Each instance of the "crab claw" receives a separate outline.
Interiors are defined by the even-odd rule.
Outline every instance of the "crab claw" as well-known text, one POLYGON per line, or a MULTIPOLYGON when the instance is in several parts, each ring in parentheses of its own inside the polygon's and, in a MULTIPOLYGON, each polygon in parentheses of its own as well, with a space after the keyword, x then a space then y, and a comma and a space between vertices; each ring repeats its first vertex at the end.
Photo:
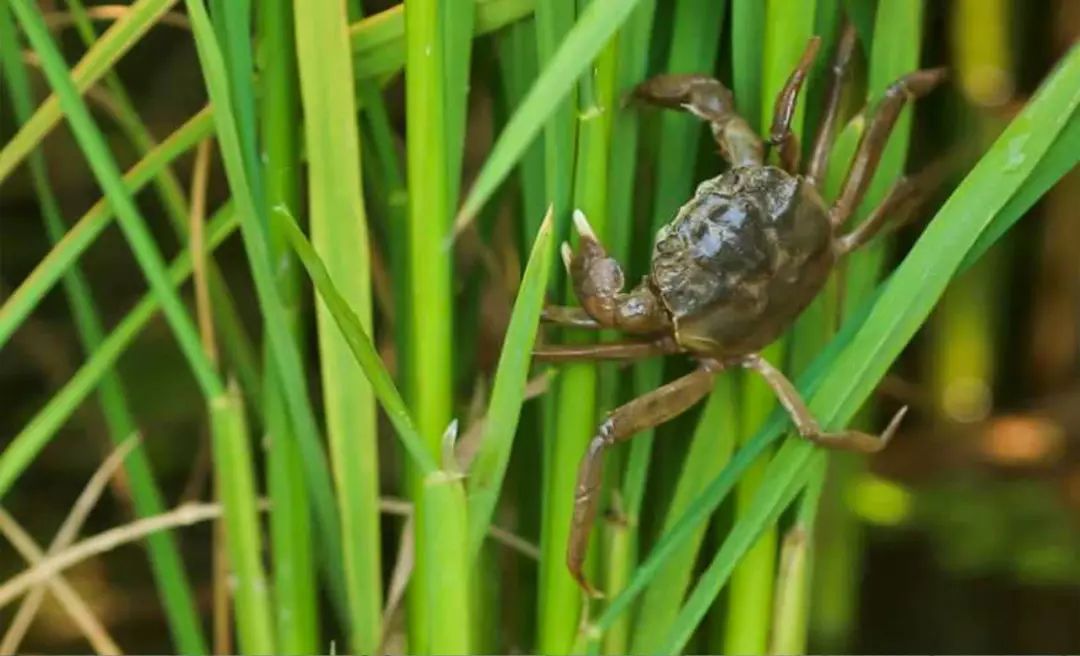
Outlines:
POLYGON ((575 228, 581 237, 587 238, 597 242, 599 241, 593 229, 589 223, 584 213, 579 209, 575 209, 573 216, 573 220, 575 228))
POLYGON ((571 267, 573 256, 572 250, 569 244, 565 241, 561 243, 560 251, 561 257, 567 272, 571 274, 571 267))

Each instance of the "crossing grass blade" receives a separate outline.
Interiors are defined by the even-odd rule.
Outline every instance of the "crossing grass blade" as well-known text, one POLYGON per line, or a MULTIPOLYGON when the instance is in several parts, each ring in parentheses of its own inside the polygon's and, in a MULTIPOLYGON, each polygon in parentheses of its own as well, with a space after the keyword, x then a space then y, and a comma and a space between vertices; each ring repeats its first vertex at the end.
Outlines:
MULTIPOLYGON (((91 392, 96 388, 104 374, 110 370, 118 359, 160 309, 158 299, 151 294, 144 297, 118 324, 68 382, 50 398, 46 404, 9 443, 0 456, 0 496, 4 496, 34 458, 91 392)), ((236 227, 235 217, 230 206, 219 211, 206 229, 205 241, 208 252, 218 246, 236 227)), ((169 268, 169 278, 171 285, 180 286, 191 273, 191 263, 188 251, 183 251, 169 268)))
POLYGON ((552 214, 550 209, 538 232, 520 285, 503 344, 486 415, 486 427, 467 480, 469 553, 474 563, 480 552, 480 548, 487 534, 500 493, 518 425, 532 353, 552 259, 552 214))
MULTIPOLYGON (((5 343, 52 287, 114 219, 112 208, 106 200, 102 199, 77 221, 0 306, 0 347, 5 343)), ((212 130, 212 119, 208 109, 194 116, 132 168, 124 177, 127 191, 132 196, 153 179, 162 168, 206 137, 212 130)))
MULTIPOLYGON (((298 6, 295 14, 309 180, 310 230, 314 246, 368 335, 372 330, 372 308, 366 208, 362 197, 361 157, 352 69, 347 36, 347 17, 343 3, 324 3, 318 6, 298 6)), ((334 471, 345 558, 345 584, 348 592, 351 645, 356 652, 377 652, 381 641, 382 593, 378 497, 379 483, 376 410, 370 384, 353 359, 325 304, 319 303, 317 316, 323 397, 332 467, 334 471)))
POLYGON ((309 498, 311 504, 324 578, 332 600, 340 607, 345 607, 345 593, 343 584, 340 528, 334 510, 334 502, 326 458, 307 393, 300 354, 288 330, 288 316, 271 271, 266 218, 261 215, 262 206, 255 197, 245 171, 239 134, 232 118, 229 82, 220 49, 204 5, 200 0, 186 0, 202 71, 211 102, 216 109, 215 125, 227 176, 240 221, 247 261, 254 281, 257 300, 264 319, 268 344, 282 388, 290 421, 301 452, 309 498))
MULTIPOLYGON (((401 71, 406 59, 405 38, 405 14, 403 4, 399 4, 355 23, 350 27, 350 38, 354 59, 356 74, 365 79, 378 78, 401 71)), ((474 37, 490 33, 523 19, 533 12, 536 0, 475 0, 474 37)))
POLYGON ((532 141, 590 63, 628 17, 639 0, 595 0, 587 6, 574 26, 567 34, 544 67, 536 81, 501 133, 467 195, 454 225, 459 229, 472 220, 485 202, 490 199, 499 185, 511 171, 532 141))
MULTIPOLYGON (((809 406, 826 427, 844 425, 855 413, 925 319, 954 273, 971 266, 1004 231, 1019 219, 1049 187, 1077 164, 1080 141, 1080 83, 1080 47, 1074 47, 1047 79, 1034 99, 1005 131, 946 202, 904 261, 859 312, 853 313, 842 330, 800 379, 799 389, 811 400, 809 406)), ((687 534, 722 502, 743 469, 780 433, 785 420, 775 412, 772 420, 733 459, 732 463, 713 481, 673 529, 660 540, 623 595, 613 601, 595 623, 595 630, 601 630, 629 608, 629 604, 687 534)), ((783 468, 783 476, 773 475, 753 505, 761 511, 747 514, 736 530, 753 534, 763 530, 786 499, 764 499, 775 482, 780 488, 805 472, 805 463, 818 453, 807 443, 791 439, 775 457, 773 471, 783 468)), ((677 650, 688 625, 695 625, 724 582, 723 574, 741 554, 724 548, 724 560, 714 560, 709 569, 715 573, 698 586, 697 599, 687 606, 668 647, 677 650)))
MULTIPOLYGON (((205 653, 206 648, 195 610, 193 595, 173 535, 161 532, 148 541, 148 553, 172 634, 178 648, 188 653, 205 653)), ((28 121, 32 112, 31 88, 17 46, 17 40, 11 15, 6 5, 0 9, 0 55, 17 122, 21 126, 28 121)), ((89 356, 100 347, 104 337, 104 329, 87 280, 78 267, 73 267, 64 274, 64 288, 84 351, 89 356)), ((110 437, 114 444, 120 445, 138 430, 121 381, 116 370, 109 370, 102 378, 99 388, 99 399, 110 437)), ((157 514, 163 510, 162 496, 144 449, 139 444, 125 461, 125 469, 129 479, 133 504, 139 517, 157 514)), ((59 201, 50 185, 44 155, 38 150, 29 154, 30 172, 49 238, 54 247, 64 238, 65 226, 61 214, 59 201)))
MULTIPOLYGON (((123 17, 115 22, 102 36, 70 72, 73 83, 80 92, 85 91, 102 77, 155 23, 166 12, 175 4, 178 0, 137 0, 123 17)), ((57 125, 63 115, 59 98, 55 94, 47 99, 22 126, 0 151, 0 181, 5 180, 16 166, 37 146, 48 132, 57 125)))

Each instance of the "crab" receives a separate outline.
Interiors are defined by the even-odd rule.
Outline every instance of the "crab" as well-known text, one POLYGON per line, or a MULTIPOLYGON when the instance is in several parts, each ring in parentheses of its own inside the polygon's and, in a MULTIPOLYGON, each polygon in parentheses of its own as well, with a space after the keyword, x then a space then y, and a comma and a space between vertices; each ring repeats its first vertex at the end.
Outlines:
POLYGON ((572 218, 579 239, 576 251, 564 242, 560 250, 581 307, 546 306, 544 320, 567 327, 619 330, 635 339, 615 343, 539 346, 533 355, 542 361, 629 360, 684 353, 697 361, 695 370, 609 412, 584 453, 577 479, 566 563, 572 576, 589 595, 601 596, 582 574, 589 534, 596 515, 604 454, 609 448, 688 410, 708 394, 719 371, 737 366, 757 372, 773 390, 801 436, 821 446, 867 452, 882 450, 896 430, 907 408, 897 411, 879 438, 856 430, 824 431, 787 377, 758 353, 789 327, 823 287, 838 260, 867 243, 897 211, 912 202, 919 190, 916 178, 901 178, 868 217, 850 232, 841 231, 863 199, 892 128, 906 103, 929 92, 945 78, 944 69, 924 69, 905 75, 889 86, 871 114, 838 198, 830 205, 823 200, 820 187, 837 123, 844 77, 856 43, 854 29, 847 25, 836 49, 826 109, 805 172, 800 172, 798 140, 789 129, 800 89, 821 44, 818 37, 811 38, 798 64, 778 96, 769 140, 762 140, 735 110, 732 93, 719 80, 703 75, 658 75, 639 84, 632 93, 633 100, 686 111, 707 122, 729 170, 700 184, 692 197, 655 236, 650 269, 638 285, 625 292, 623 268, 607 254, 584 214, 577 210, 572 218), (779 166, 766 165, 767 146, 777 147, 779 166))

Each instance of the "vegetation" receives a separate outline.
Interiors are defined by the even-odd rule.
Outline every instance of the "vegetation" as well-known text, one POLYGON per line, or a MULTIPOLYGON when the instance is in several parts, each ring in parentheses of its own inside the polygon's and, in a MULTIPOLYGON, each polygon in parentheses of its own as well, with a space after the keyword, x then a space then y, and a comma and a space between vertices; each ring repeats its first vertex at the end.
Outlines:
MULTIPOLYGON (((895 489, 852 456, 827 453, 798 438, 764 384, 726 372, 700 410, 636 437, 612 454, 588 570, 607 598, 588 602, 564 566, 578 461, 604 412, 680 372, 684 361, 540 366, 529 357, 537 339, 586 342, 586 332, 540 328, 543 304, 574 301, 558 255, 575 207, 583 210, 609 251, 638 276, 646 271, 653 235, 721 164, 703 123, 684 113, 651 111, 625 102, 632 87, 654 72, 713 72, 733 88, 740 111, 762 133, 771 122, 773 102, 812 34, 823 43, 793 121, 805 152, 812 146, 831 77, 830 58, 848 18, 858 34, 857 54, 825 180, 829 196, 838 193, 871 107, 892 80, 921 66, 949 64, 955 84, 903 113, 856 219, 861 221, 903 174, 933 166, 944 172, 911 225, 852 259, 766 357, 788 371, 824 427, 874 423, 872 396, 916 336, 925 333, 938 362, 926 376, 945 399, 957 379, 987 381, 1001 340, 983 304, 954 300, 990 297, 1003 269, 998 243, 1080 160, 1080 47, 1059 48, 1051 66, 1024 61, 1001 26, 1028 10, 1020 2, 955 0, 948 14, 952 54, 937 46, 939 8, 921 0, 577 0, 409 0, 407 9, 350 1, 138 0, 120 7, 66 0, 57 12, 29 0, 1 1, 0 46, 6 114, 0 117, 0 183, 5 183, 0 348, 41 339, 40 316, 56 317, 78 337, 81 364, 1 412, 0 498, 12 511, 66 513, 66 491, 89 475, 86 466, 45 473, 59 443, 101 460, 100 435, 118 449, 93 480, 115 476, 114 492, 136 522, 73 542, 103 484, 92 485, 72 513, 72 529, 25 565, 6 564, 0 606, 29 593, 0 649, 19 643, 43 589, 62 585, 77 559, 143 540, 166 632, 130 637, 97 620, 75 592, 59 599, 93 649, 197 653, 408 652, 668 653, 683 652, 790 653, 851 645, 855 589, 843 572, 858 569, 859 521, 894 509, 895 489), (209 102, 159 140, 123 64, 158 47, 187 52, 198 73, 183 92, 209 102), (76 219, 48 146, 69 128, 100 200, 76 219), (130 279, 138 270, 149 290, 136 302, 108 291, 116 279, 89 256, 106 248, 130 279), (1009 78, 1022 64, 1037 72, 1030 98, 996 114, 1017 91, 1009 78), (99 431, 76 431, 89 407, 104 418, 99 431), (863 512, 841 492, 860 484, 871 510, 863 512), (153 333, 167 330, 174 341, 149 345, 153 333), (39 215, 49 244, 36 245, 39 215), (114 220, 124 241, 108 238, 114 220)), ((917 407, 907 426, 930 425, 956 407, 917 407)))

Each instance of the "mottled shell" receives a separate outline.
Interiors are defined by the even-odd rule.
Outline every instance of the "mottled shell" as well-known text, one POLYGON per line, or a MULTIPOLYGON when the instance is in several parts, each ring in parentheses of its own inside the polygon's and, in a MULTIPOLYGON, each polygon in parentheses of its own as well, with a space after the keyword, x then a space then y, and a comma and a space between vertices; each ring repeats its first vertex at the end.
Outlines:
POLYGON ((775 167, 753 167, 733 170, 700 184, 693 198, 681 208, 675 219, 658 232, 652 259, 651 283, 663 301, 675 325, 676 340, 691 351, 718 357, 730 357, 758 351, 782 333, 822 288, 834 261, 831 230, 823 201, 810 184, 775 167))

